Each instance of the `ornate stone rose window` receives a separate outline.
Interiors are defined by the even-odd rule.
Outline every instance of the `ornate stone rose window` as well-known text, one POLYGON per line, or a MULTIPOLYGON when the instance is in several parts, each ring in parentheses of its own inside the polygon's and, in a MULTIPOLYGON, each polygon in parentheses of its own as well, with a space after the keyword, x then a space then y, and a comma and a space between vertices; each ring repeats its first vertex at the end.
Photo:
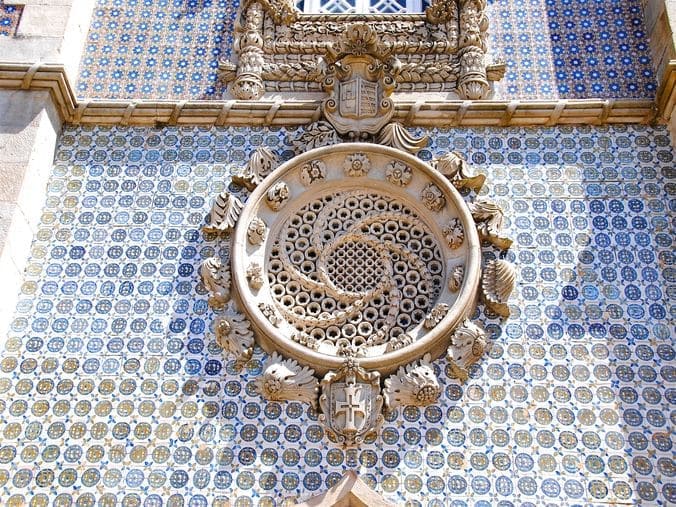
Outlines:
POLYGON ((486 177, 471 174, 463 158, 452 152, 428 164, 413 156, 428 140, 414 138, 400 124, 391 122, 393 110, 390 96, 395 84, 392 55, 378 46, 375 32, 364 24, 354 24, 347 28, 347 38, 327 49, 325 86, 330 94, 321 106, 324 120, 308 126, 296 142, 298 155, 279 167, 276 155, 266 148, 259 148, 233 182, 252 191, 245 204, 227 191, 217 196, 205 232, 221 234, 231 242, 229 268, 218 258, 207 259, 201 269, 202 281, 210 293, 209 304, 217 312, 214 328, 218 343, 241 362, 250 359, 255 340, 271 355, 256 385, 267 399, 305 401, 320 410, 320 419, 337 442, 353 446, 378 429, 383 411, 406 405, 427 405, 436 402, 442 391, 430 361, 446 353, 453 376, 466 380, 468 367, 482 356, 487 344, 483 331, 469 320, 480 296, 492 311, 508 316, 507 299, 515 284, 515 268, 505 260, 482 261, 482 241, 503 250, 512 242, 500 235, 503 212, 491 202, 476 197, 468 202, 461 193, 475 197, 486 177), (345 142, 358 139, 371 142, 345 142))
POLYGON ((358 143, 345 143, 309 151, 278 167, 251 195, 235 229, 232 255, 232 281, 241 306, 266 349, 293 358, 322 374, 341 367, 346 356, 357 357, 362 368, 388 374, 429 352, 437 356, 447 349, 449 332, 463 322, 474 308, 478 290, 481 258, 480 241, 469 209, 449 180, 413 156, 388 147, 358 143))

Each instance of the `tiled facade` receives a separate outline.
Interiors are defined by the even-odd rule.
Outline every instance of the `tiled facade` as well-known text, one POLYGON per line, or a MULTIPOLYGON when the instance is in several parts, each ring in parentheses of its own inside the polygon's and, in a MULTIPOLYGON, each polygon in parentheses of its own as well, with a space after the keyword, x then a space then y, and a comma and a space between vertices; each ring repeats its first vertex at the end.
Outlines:
POLYGON ((15 35, 20 19, 24 7, 20 5, 7 5, 1 0, 0 1, 0 37, 4 36, 8 36, 10 37, 15 35))
POLYGON ((314 412, 297 403, 265 403, 251 390, 265 357, 260 348, 242 371, 214 344, 212 318, 196 271, 201 260, 216 253, 228 257, 226 244, 205 241, 199 231, 213 198, 256 146, 265 145, 289 159, 295 130, 254 128, 66 128, 59 145, 17 310, 0 366, 0 498, 9 505, 218 505, 217 499, 239 506, 279 504, 321 492, 351 468, 387 499, 412 505, 665 505, 676 500, 673 436, 676 369, 673 348, 676 277, 673 243, 673 215, 676 204, 674 151, 663 128, 631 126, 530 129, 463 129, 430 131, 434 144, 420 154, 424 160, 453 148, 464 154, 475 168, 487 174, 487 193, 506 209, 508 235, 516 240, 508 256, 519 267, 519 282, 511 303, 512 317, 504 321, 476 315, 493 339, 493 351, 475 366, 466 385, 448 377, 445 359, 434 361, 445 392, 439 404, 423 409, 409 407, 388 418, 378 439, 347 452, 327 440, 314 412))
MULTIPOLYGON (((648 37, 644 30, 639 0, 496 0, 489 3, 488 12, 491 21, 489 44, 492 59, 507 62, 507 73, 500 85, 499 96, 510 99, 615 97, 652 98, 657 90, 649 55, 648 37)), ((218 79, 218 59, 230 56, 234 18, 239 1, 217 0, 99 0, 84 52, 77 92, 79 96, 88 98, 219 99, 223 97, 224 85, 218 79)))

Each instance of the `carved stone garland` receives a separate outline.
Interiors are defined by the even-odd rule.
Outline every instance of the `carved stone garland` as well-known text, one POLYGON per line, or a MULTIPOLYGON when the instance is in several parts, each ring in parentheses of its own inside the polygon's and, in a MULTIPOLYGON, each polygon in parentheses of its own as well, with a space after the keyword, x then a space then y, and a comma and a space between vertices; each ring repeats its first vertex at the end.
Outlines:
POLYGON ((223 79, 230 83, 229 90, 234 98, 246 100, 258 99, 266 92, 319 92, 326 87, 327 68, 326 53, 338 47, 349 35, 350 25, 356 22, 366 22, 375 35, 374 41, 380 53, 391 55, 396 62, 397 90, 402 91, 454 93, 458 98, 474 100, 489 98, 491 81, 500 79, 506 70, 504 64, 485 65, 487 31, 486 0, 434 0, 423 14, 389 15, 313 15, 299 13, 291 1, 248 0, 241 3, 236 23, 234 49, 238 62, 223 61, 220 65, 223 79))
MULTIPOLYGON (((346 446, 356 445, 376 432, 384 411, 407 405, 423 406, 436 402, 442 391, 430 361, 446 353, 450 374, 464 382, 470 366, 482 356, 489 343, 482 329, 469 320, 479 295, 490 310, 508 316, 507 299, 515 284, 515 268, 504 259, 490 260, 481 268, 481 238, 501 248, 507 246, 500 235, 501 210, 480 199, 480 214, 473 204, 467 205, 457 190, 480 190, 483 175, 473 175, 459 155, 450 153, 427 164, 399 150, 374 144, 343 143, 306 152, 275 169, 260 182, 237 215, 231 250, 231 273, 218 258, 206 259, 201 269, 204 286, 210 293, 209 303, 217 314, 214 327, 218 343, 241 363, 249 360, 255 340, 271 354, 256 385, 266 399, 303 401, 320 408, 320 418, 334 440, 346 446), (323 375, 321 384, 314 375, 323 375)), ((233 195, 220 194, 204 232, 230 235, 232 214, 223 211, 223 203, 237 202, 233 195)), ((256 165, 270 159, 255 152, 246 171, 256 173, 256 165)))

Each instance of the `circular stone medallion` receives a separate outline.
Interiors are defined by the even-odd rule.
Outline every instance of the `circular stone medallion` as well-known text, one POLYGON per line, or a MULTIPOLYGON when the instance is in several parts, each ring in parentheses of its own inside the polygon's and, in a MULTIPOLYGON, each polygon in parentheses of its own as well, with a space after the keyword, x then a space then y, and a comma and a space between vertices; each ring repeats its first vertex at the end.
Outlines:
POLYGON ((419 159, 394 149, 372 144, 348 143, 309 151, 280 166, 255 189, 239 218, 232 255, 233 280, 242 310, 247 314, 264 349, 275 350, 315 369, 319 374, 340 367, 346 355, 356 355, 362 367, 386 374, 427 354, 440 355, 447 347, 452 330, 474 311, 480 275, 480 242, 470 213, 461 196, 445 178, 419 159))

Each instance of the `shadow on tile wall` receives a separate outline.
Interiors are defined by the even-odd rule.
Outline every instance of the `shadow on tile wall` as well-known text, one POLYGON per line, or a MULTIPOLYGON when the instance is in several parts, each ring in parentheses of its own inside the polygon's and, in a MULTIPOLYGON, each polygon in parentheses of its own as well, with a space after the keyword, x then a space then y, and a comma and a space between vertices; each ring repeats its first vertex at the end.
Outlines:
POLYGON ((434 362, 445 391, 438 406, 401 410, 386 421, 379 439, 347 452, 327 442, 315 413, 296 403, 262 403, 250 383, 260 372, 265 356, 259 349, 244 369, 236 369, 214 342, 211 314, 196 271, 202 258, 229 255, 224 244, 204 241, 199 232, 213 196, 227 185, 234 166, 241 165, 255 147, 265 144, 288 158, 293 131, 271 129, 129 128, 71 128, 64 130, 11 331, 0 361, 0 495, 6 501, 77 504, 208 505, 228 497, 237 506, 282 504, 284 498, 304 498, 333 484, 346 469, 356 469, 370 485, 394 501, 431 506, 578 505, 582 503, 624 503, 660 506, 675 501, 671 409, 675 401, 672 333, 675 283, 672 220, 674 209, 674 153, 665 129, 644 127, 530 129, 432 130, 434 145, 420 154, 426 159, 453 148, 488 175, 488 194, 505 208, 520 276, 509 320, 501 322, 479 311, 477 316, 493 338, 492 352, 472 369, 469 381, 461 386, 447 375, 445 359, 434 362))

